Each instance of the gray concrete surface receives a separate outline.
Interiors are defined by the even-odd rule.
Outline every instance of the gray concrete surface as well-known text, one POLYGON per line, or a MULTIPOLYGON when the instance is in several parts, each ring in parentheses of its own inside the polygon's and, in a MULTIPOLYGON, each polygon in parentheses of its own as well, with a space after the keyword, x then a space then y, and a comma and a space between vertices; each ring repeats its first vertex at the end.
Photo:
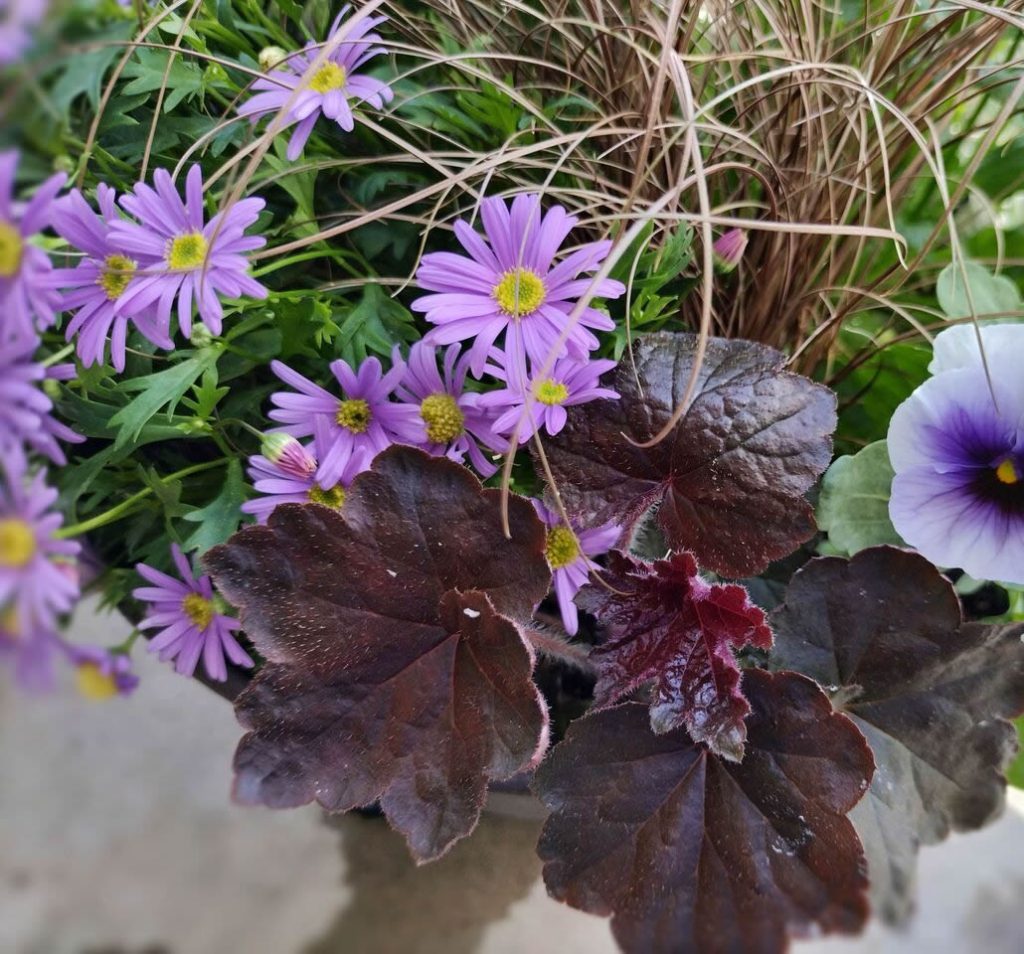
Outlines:
MULTIPOLYGON (((233 807, 228 798, 231 753, 240 733, 227 703, 138 651, 136 658, 142 684, 133 699, 90 704, 69 690, 47 699, 25 699, 0 682, 0 953, 5 954, 446 954, 608 954, 615 950, 606 923, 548 900, 533 850, 540 823, 490 816, 441 862, 418 869, 409 861, 403 843, 383 822, 351 816, 328 820, 313 808, 281 813, 233 807)), ((897 934, 875 925, 862 940, 802 943, 796 954, 1022 954, 1024 950, 1024 801, 1018 798, 1003 820, 981 833, 924 852, 919 913, 909 931, 897 934)), ((86 605, 75 624, 77 638, 117 642, 126 629, 118 617, 98 616, 86 605)))

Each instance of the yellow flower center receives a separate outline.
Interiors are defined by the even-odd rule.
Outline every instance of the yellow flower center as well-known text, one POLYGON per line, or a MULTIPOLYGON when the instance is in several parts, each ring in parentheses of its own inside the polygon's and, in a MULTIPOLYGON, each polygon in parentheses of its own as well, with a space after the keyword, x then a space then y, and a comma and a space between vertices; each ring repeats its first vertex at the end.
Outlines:
POLYGON ((182 601, 182 609, 191 622, 203 632, 212 622, 215 611, 212 601, 205 598, 198 593, 189 593, 182 601))
POLYGON ((516 268, 504 273, 500 281, 493 289, 493 296, 502 312, 516 318, 533 313, 545 301, 545 289, 542 279, 533 271, 522 268, 516 268))
POLYGON ((37 551, 37 544, 33 527, 24 520, 13 518, 0 519, 0 567, 13 568, 21 568, 27 565, 33 558, 37 551))
POLYGON ((329 490, 325 490, 315 485, 308 490, 308 498, 311 503, 319 504, 336 510, 340 510, 344 503, 346 498, 346 491, 341 485, 337 485, 329 490))
POLYGON ((367 401, 360 399, 352 399, 341 401, 336 414, 336 423, 355 434, 365 433, 373 416, 367 401))
POLYGON ((78 666, 75 678, 77 689, 84 698, 94 701, 103 701, 117 695, 117 686, 113 674, 104 674, 95 663, 84 663, 78 666))
POLYGON ((21 635, 21 629, 19 623, 19 615, 15 605, 12 603, 5 607, 0 613, 0 634, 18 641, 21 635))
POLYGON ((559 405, 565 402, 569 395, 568 387, 563 383, 554 381, 553 378, 534 384, 534 392, 539 402, 548 405, 559 405))
POLYGON ((464 429, 464 416, 453 397, 444 393, 438 393, 429 396, 422 401, 420 414, 427 426, 427 439, 433 443, 446 444, 463 434, 464 429))
POLYGON ((1013 485, 1017 483, 1021 480, 1021 475, 1018 471, 1012 458, 1007 458, 998 465, 995 470, 996 477, 1002 484, 1013 485))
POLYGON ((556 570, 567 566, 576 560, 580 553, 579 544, 575 534, 565 524, 548 529, 546 540, 545 556, 551 568, 556 570))
POLYGON ((18 272, 21 262, 23 249, 23 241, 19 231, 9 223, 0 221, 0 278, 10 278, 18 272))
POLYGON ((169 266, 172 270, 178 271, 195 269, 203 265, 208 251, 208 243, 200 232, 192 232, 179 235, 171 240, 167 254, 169 266))
POLYGON ((345 85, 347 77, 345 69, 336 63, 328 61, 318 69, 310 81, 309 88, 318 93, 325 94, 330 91, 340 89, 345 85))
POLYGON ((132 278, 137 268, 137 263, 131 259, 121 255, 110 255, 105 260, 103 269, 97 283, 105 290, 108 299, 112 301, 118 299, 125 290, 132 278))

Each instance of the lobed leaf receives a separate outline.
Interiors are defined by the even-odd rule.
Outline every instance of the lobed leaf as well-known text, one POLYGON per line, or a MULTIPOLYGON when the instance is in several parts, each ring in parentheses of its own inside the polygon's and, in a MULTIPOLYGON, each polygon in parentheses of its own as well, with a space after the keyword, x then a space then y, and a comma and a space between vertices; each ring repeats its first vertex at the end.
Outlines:
POLYGON ((498 490, 484 490, 466 468, 409 447, 392 446, 352 483, 340 513, 315 505, 281 505, 263 527, 247 527, 204 559, 224 595, 239 608, 246 633, 268 661, 236 703, 238 718, 249 731, 235 754, 235 796, 240 802, 286 808, 315 800, 330 811, 344 811, 377 801, 419 861, 435 859, 476 825, 490 779, 506 778, 535 764, 547 745, 547 712, 532 679, 533 655, 513 619, 527 619, 546 592, 551 577, 544 558, 545 530, 527 500, 513 496, 509 508, 511 539, 503 537, 498 490))
POLYGON ((740 688, 740 672, 732 651, 751 644, 767 650, 773 641, 762 610, 752 604, 744 587, 736 585, 710 585, 699 577, 694 559, 689 553, 648 564, 614 551, 608 555, 603 586, 589 586, 579 595, 580 606, 596 615, 610 637, 589 656, 599 672, 594 697, 601 707, 618 701, 645 682, 653 681, 655 696, 650 708, 651 727, 659 735, 684 726, 695 741, 704 743, 718 755, 738 762, 742 757, 746 734, 744 721, 751 709, 740 688))
POLYGON ((863 550, 851 559, 823 558, 814 560, 793 577, 783 605, 771 617, 777 644, 771 661, 779 668, 797 669, 827 686, 835 705, 851 717, 868 737, 878 766, 869 794, 852 815, 866 846, 875 905, 889 920, 901 920, 911 912, 917 848, 943 840, 951 830, 975 830, 993 819, 1003 807, 1006 782, 1003 773, 1017 747, 1014 727, 1006 720, 1024 710, 1024 625, 965 624, 954 588, 926 559, 914 553, 887 546, 863 550))
POLYGON ((623 400, 570 407, 567 427, 550 442, 548 454, 553 475, 574 511, 592 514, 596 522, 615 520, 631 533, 648 510, 659 507, 657 518, 671 548, 692 551, 701 565, 729 578, 758 574, 772 561, 787 555, 816 532, 812 509, 803 496, 829 464, 836 402, 831 390, 782 369, 784 357, 773 349, 751 342, 711 338, 688 411, 663 441, 649 449, 636 445, 649 441, 667 423, 683 397, 693 364, 697 339, 695 335, 660 333, 641 337, 634 347, 637 376, 626 359, 619 367, 615 385, 623 400))
POLYGON ((785 949, 787 934, 805 935, 816 931, 854 933, 862 927, 868 914, 863 853, 855 830, 845 816, 866 790, 872 773, 871 753, 862 735, 846 717, 835 712, 817 685, 799 674, 749 670, 743 673, 743 689, 751 704, 746 757, 739 763, 721 760, 679 729, 660 735, 651 732, 645 707, 631 702, 576 720, 536 774, 535 788, 552 813, 543 830, 538 848, 548 889, 555 898, 592 913, 611 916, 614 935, 627 954, 667 952, 773 954, 785 949))

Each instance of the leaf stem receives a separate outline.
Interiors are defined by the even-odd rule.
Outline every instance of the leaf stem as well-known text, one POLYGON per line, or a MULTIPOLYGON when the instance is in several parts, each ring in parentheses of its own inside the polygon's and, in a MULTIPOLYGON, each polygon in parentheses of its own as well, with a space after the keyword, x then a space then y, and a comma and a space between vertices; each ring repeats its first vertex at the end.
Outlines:
POLYGON ((585 673, 596 675, 596 670, 589 658, 589 647, 582 645, 569 643, 566 639, 556 634, 532 627, 523 627, 524 636, 538 654, 554 658, 575 668, 585 673))
MULTIPOLYGON (((80 535, 110 524, 131 514, 135 505, 153 493, 153 487, 146 487, 113 507, 87 520, 58 529, 54 534, 54 539, 64 539, 80 535)), ((193 465, 173 473, 162 479, 160 484, 167 484, 172 481, 223 465, 232 458, 225 457, 220 459, 193 465)))

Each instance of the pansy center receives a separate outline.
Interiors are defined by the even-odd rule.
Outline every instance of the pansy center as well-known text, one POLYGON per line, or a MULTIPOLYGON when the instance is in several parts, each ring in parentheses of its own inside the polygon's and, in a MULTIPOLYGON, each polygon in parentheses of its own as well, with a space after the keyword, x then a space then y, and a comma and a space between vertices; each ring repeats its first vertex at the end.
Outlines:
POLYGON ((94 701, 104 701, 117 695, 117 685, 113 673, 104 673, 96 663, 83 663, 78 666, 75 678, 77 689, 84 698, 94 701))
POLYGON ((534 392, 537 399, 540 403, 551 406, 564 404, 569 395, 568 387, 563 383, 550 378, 534 384, 534 392))
POLYGON ((518 267, 504 273, 493 291, 493 296, 502 312, 516 318, 531 314, 541 306, 545 299, 545 289, 542 279, 534 271, 518 267))
POLYGON ((182 601, 181 607, 187 618, 201 631, 205 631, 212 622, 215 612, 212 601, 194 592, 187 595, 182 601))
POLYGON ((339 484, 329 490, 325 490, 316 485, 312 486, 308 491, 307 497, 311 503, 322 505, 332 509, 339 510, 344 504, 346 497, 346 490, 339 484))
POLYGON ((22 568, 29 564, 37 552, 37 543, 33 527, 25 521, 17 518, 5 518, 0 520, 0 567, 13 568, 22 568))
POLYGON ((318 94, 325 94, 331 91, 340 89, 344 87, 347 79, 346 69, 334 62, 328 61, 318 69, 310 81, 309 88, 318 94))
POLYGON ((9 223, 0 221, 0 278, 10 278, 18 272, 21 262, 24 244, 19 230, 9 223))
POLYGON ((137 263, 123 255, 110 255, 105 260, 98 283, 103 289, 108 299, 113 301, 119 298, 131 280, 137 268, 137 263))
POLYGON ((447 444, 460 436, 464 430, 464 416, 453 397, 445 393, 435 393, 422 400, 420 414, 427 426, 427 437, 431 443, 447 444))
POLYGON ((563 568, 574 562, 580 554, 580 547, 576 536, 570 528, 564 525, 559 525, 548 529, 546 539, 545 556, 551 568, 555 570, 563 568))
POLYGON ((996 478, 1003 484, 1008 485, 1016 485, 1021 479, 1021 474, 1012 458, 1005 458, 995 469, 996 478))
POLYGON ((372 413, 368 402, 362 399, 348 399, 340 402, 336 415, 336 423, 355 434, 361 434, 366 432, 372 419, 372 413))
POLYGON ((199 231, 179 235, 170 240, 167 256, 169 267, 176 271, 191 270, 202 266, 205 262, 208 250, 208 244, 205 238, 199 231))

